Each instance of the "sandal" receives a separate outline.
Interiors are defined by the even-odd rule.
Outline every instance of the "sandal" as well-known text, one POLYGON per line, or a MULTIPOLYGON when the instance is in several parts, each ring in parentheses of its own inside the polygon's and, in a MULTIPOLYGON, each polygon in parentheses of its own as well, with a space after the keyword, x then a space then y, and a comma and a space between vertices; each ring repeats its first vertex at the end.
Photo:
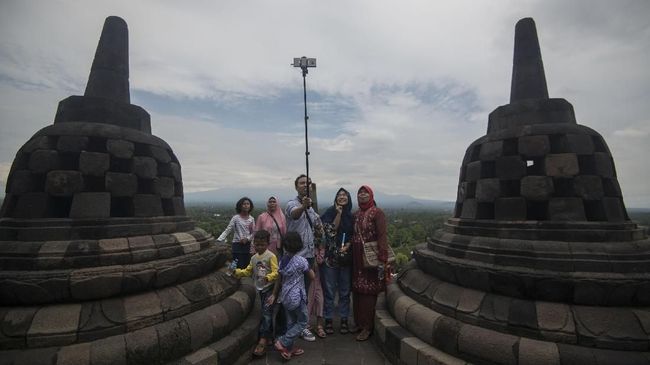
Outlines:
POLYGON ((291 358, 291 351, 285 348, 279 340, 276 340, 274 344, 274 346, 280 353, 283 359, 284 358, 286 360, 290 360, 291 358))
POLYGON ((326 334, 334 334, 334 332, 333 323, 331 319, 326 319, 325 322, 325 330, 326 334))
POLYGON ((291 355, 294 356, 298 356, 304 354, 304 350, 301 348, 296 347, 291 351, 291 355))
POLYGON ((316 335, 321 338, 326 338, 327 336, 326 332, 325 331, 321 325, 319 325, 317 326, 316 335))
POLYGON ((371 333, 369 330, 365 329, 363 329, 356 338, 356 341, 366 341, 370 337, 371 333))
MULTIPOLYGON (((350 332, 349 329, 347 319, 341 319, 340 328, 339 332, 342 334, 346 334, 350 332)), ((332 331, 333 333, 333 330, 332 331)))
POLYGON ((253 350, 253 355, 259 357, 264 356, 266 348, 265 344, 259 343, 255 346, 254 352, 253 350))

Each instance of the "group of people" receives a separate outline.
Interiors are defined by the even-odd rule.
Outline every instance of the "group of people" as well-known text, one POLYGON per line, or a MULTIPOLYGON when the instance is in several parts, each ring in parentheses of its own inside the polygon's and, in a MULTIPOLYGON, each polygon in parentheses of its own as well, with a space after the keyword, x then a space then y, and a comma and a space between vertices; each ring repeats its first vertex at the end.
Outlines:
POLYGON ((305 352, 294 344, 297 337, 313 342, 316 338, 309 325, 309 317, 316 317, 316 335, 322 338, 335 333, 333 319, 336 313, 335 299, 338 294, 339 333, 357 333, 356 340, 365 341, 372 335, 377 297, 384 289, 390 274, 385 216, 375 203, 372 189, 364 185, 357 190, 358 209, 353 214, 352 197, 346 189, 340 188, 334 198, 334 203, 320 217, 312 206, 312 200, 309 195, 310 182, 307 176, 301 174, 295 180, 296 197, 288 202, 284 213, 279 207, 280 201, 274 195, 267 200, 267 210, 254 219, 252 215, 253 202, 245 196, 236 203, 236 213, 217 240, 224 241, 233 232, 232 247, 233 261, 238 266, 234 273, 237 277, 252 276, 262 302, 262 317, 259 328, 259 340, 253 352, 257 356, 263 355, 270 341, 286 360, 305 352), (378 259, 384 266, 367 268, 363 264, 363 243, 377 241, 378 259), (349 321, 351 300, 354 327, 349 321), (280 309, 273 327, 275 307, 280 309))

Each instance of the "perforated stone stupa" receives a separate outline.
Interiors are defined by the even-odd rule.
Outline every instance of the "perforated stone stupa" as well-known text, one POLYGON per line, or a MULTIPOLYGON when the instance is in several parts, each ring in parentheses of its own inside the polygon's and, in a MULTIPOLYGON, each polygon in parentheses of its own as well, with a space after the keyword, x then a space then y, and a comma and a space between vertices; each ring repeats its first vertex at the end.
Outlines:
POLYGON ((412 264, 387 291, 386 310, 379 310, 376 318, 377 340, 394 363, 419 364, 439 363, 448 364, 650 364, 650 241, 643 230, 630 220, 626 212, 611 153, 601 134, 576 122, 572 105, 564 99, 549 98, 534 20, 526 17, 516 25, 511 95, 509 104, 498 107, 489 116, 487 134, 469 145, 462 163, 454 215, 427 243, 417 247, 412 264))
POLYGON ((185 214, 180 163, 167 143, 151 134, 150 116, 144 109, 130 103, 127 24, 119 17, 108 17, 105 22, 84 95, 70 97, 60 101, 53 125, 41 129, 18 151, 10 172, 0 222, 0 364, 89 364, 246 363, 256 339, 257 314, 254 288, 217 271, 231 254, 228 247, 216 244, 213 237, 195 225, 185 214))

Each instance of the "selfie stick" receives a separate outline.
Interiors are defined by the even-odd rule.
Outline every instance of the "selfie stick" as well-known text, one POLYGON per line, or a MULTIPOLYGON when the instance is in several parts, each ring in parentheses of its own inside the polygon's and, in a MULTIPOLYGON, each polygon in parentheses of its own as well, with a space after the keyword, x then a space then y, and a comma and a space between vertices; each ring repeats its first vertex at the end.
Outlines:
POLYGON ((304 57, 298 58, 294 58, 292 66, 296 67, 300 67, 302 69, 303 83, 304 110, 305 136, 305 149, 306 165, 307 191, 307 197, 311 196, 310 195, 309 176, 309 160, 308 137, 308 121, 306 97, 306 76, 308 72, 308 67, 316 67, 316 59, 304 57))

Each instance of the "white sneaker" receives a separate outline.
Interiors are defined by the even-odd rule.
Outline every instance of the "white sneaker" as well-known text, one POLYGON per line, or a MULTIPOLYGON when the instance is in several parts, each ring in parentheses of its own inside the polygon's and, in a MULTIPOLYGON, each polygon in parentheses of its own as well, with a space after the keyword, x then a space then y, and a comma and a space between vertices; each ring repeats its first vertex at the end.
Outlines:
POLYGON ((316 340, 316 338, 314 334, 307 328, 305 328, 302 332, 300 336, 303 340, 310 342, 312 342, 316 340))

